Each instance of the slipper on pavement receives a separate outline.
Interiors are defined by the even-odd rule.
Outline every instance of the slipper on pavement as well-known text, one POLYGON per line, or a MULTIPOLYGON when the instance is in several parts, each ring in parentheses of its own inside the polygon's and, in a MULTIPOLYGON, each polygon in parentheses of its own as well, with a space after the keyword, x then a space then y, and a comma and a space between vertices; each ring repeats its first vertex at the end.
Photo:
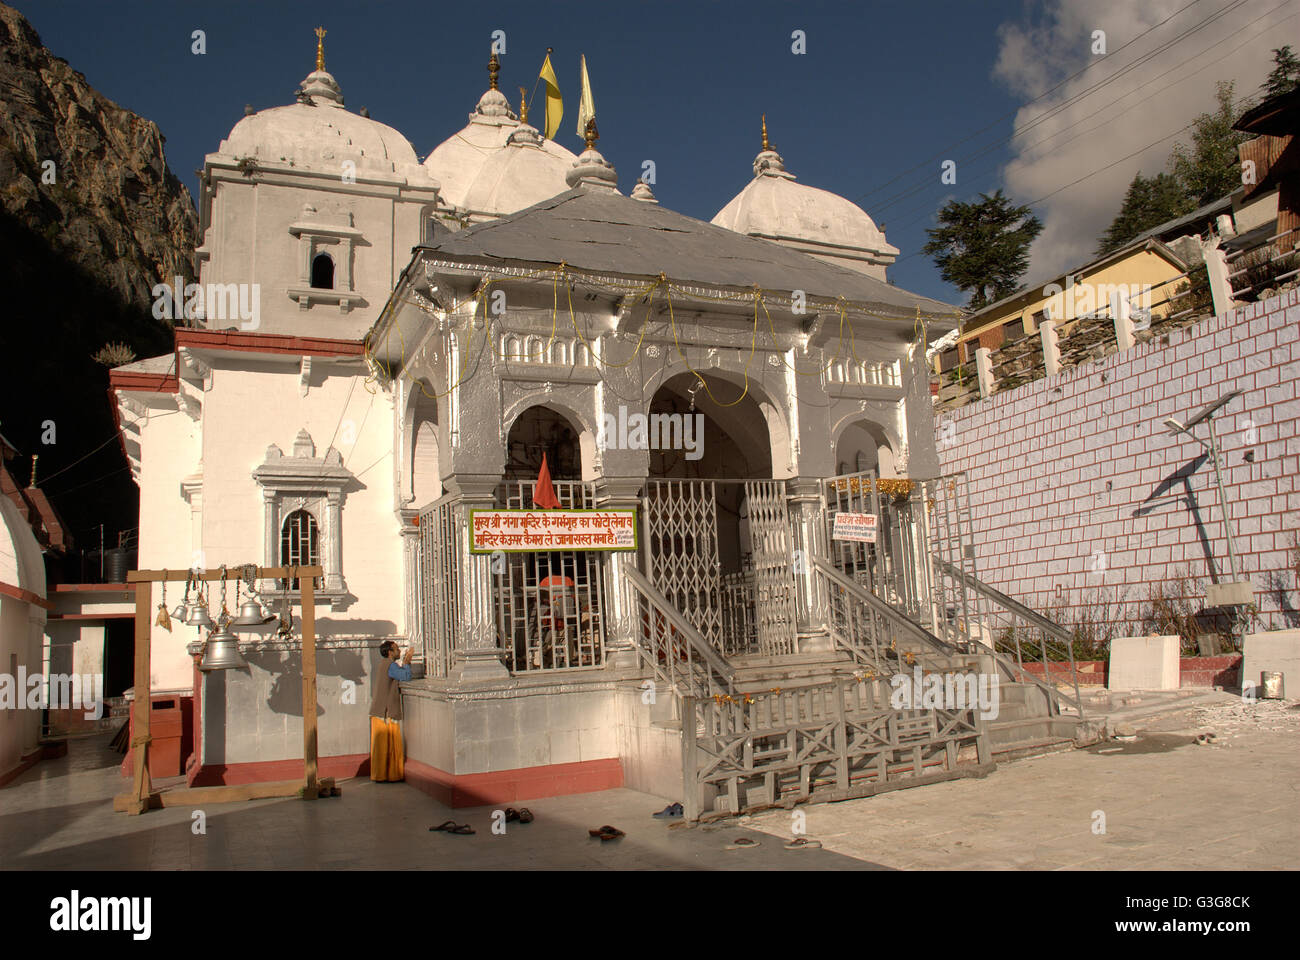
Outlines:
POLYGON ((506 822, 515 822, 520 820, 520 812, 512 808, 506 808, 504 812, 506 822))
POLYGON ((615 839, 625 836, 624 832, 610 825, 605 825, 596 830, 589 830, 590 836, 597 837, 603 841, 615 839))
POLYGON ((681 803, 671 803, 662 810, 651 815, 656 819, 678 819, 682 817, 684 813, 684 809, 681 803))
POLYGON ((455 826, 446 832, 455 834, 466 835, 472 835, 477 832, 468 824, 462 824, 455 826))
POLYGON ((793 850, 800 849, 811 849, 820 848, 822 845, 820 841, 803 837, 798 837, 789 841, 784 844, 785 849, 793 850))
POLYGON ((733 842, 726 845, 725 850, 731 850, 747 849, 759 846, 760 842, 748 837, 737 837, 733 842))
POLYGON ((428 828, 430 832, 436 832, 447 831, 457 826, 456 822, 452 820, 448 820, 437 826, 432 826, 428 828))
POLYGON ((533 822, 534 816, 528 808, 520 808, 518 815, 519 822, 525 824, 533 822))

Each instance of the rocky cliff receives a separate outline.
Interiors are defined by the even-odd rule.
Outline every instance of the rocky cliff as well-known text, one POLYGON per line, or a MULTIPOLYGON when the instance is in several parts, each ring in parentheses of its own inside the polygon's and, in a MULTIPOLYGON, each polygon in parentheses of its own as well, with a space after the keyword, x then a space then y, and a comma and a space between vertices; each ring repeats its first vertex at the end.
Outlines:
MULTIPOLYGON (((107 343, 124 343, 140 358, 168 353, 172 346, 170 323, 152 318, 150 290, 159 280, 194 276, 191 263, 198 222, 189 193, 166 167, 159 128, 104 97, 81 74, 45 49, 33 28, 17 11, 0 3, 0 290, 4 290, 4 308, 0 310, 0 430, 22 455, 7 464, 19 485, 28 483, 33 455, 40 455, 36 479, 68 523, 71 534, 84 545, 98 544, 101 528, 107 546, 136 524, 138 497, 118 439, 106 369, 91 358, 107 343)), ((68 579, 95 574, 72 569, 68 579)))
POLYGON ((109 100, 90 86, 84 76, 44 48, 37 33, 16 9, 0 5, 0 207, 121 294, 128 303, 147 307, 152 286, 163 278, 193 277, 192 253, 199 231, 191 195, 165 164, 164 139, 156 125, 109 100))

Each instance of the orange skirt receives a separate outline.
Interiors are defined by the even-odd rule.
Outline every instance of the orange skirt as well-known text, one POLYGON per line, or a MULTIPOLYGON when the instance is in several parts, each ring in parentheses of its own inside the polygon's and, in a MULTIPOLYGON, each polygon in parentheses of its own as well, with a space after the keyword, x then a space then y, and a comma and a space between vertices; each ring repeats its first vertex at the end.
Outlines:
POLYGON ((400 726, 397 721, 371 716, 371 764, 370 777, 372 781, 400 781, 404 779, 404 747, 400 726))

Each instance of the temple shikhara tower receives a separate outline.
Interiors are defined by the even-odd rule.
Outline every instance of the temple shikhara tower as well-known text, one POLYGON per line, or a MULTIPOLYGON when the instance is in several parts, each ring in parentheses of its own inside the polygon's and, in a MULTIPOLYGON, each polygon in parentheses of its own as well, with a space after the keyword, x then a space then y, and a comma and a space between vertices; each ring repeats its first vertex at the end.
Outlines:
MULTIPOLYGON (((937 778, 989 760, 976 713, 892 709, 883 677, 916 664, 947 674, 977 670, 980 653, 953 618, 925 543, 951 544, 950 564, 962 567, 960 493, 940 483, 925 343, 958 326, 954 308, 890 285, 884 276, 899 253, 863 209, 796 179, 769 141, 765 117, 751 182, 708 223, 665 208, 642 181, 627 187, 599 151, 594 119, 579 155, 544 137, 499 89, 499 59, 466 125, 420 159, 404 134, 350 108, 318 45, 317 63, 287 105, 247 113, 204 160, 200 189, 202 318, 177 322, 174 351, 116 368, 111 376, 126 449, 140 490, 139 566, 150 570, 316 564, 321 772, 353 776, 368 764, 367 706, 383 640, 415 645, 415 678, 402 686, 408 780, 458 805, 628 785, 685 801, 695 815, 836 782, 843 791, 902 775, 937 778), (820 721, 848 724, 846 753, 811 742, 766 768, 764 733, 820 721)), ((152 692, 193 702, 191 783, 234 783, 291 776, 303 753, 299 634, 247 631, 239 643, 247 668, 200 671, 203 633, 181 626, 152 632, 152 692)), ((254 584, 272 611, 297 599, 297 583, 254 584)), ((713 158, 743 170, 744 156, 713 158)))

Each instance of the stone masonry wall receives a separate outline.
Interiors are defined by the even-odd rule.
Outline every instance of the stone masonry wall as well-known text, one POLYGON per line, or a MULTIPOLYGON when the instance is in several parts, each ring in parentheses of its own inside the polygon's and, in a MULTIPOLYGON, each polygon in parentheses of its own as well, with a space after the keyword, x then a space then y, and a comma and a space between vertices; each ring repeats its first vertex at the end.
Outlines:
MULTIPOLYGON (((1253 582, 1263 627, 1300 626, 1300 533, 1300 290, 1177 330, 1126 351, 935 416, 943 474, 966 472, 975 535, 978 576, 990 584, 1072 627, 1081 621, 1104 622, 1103 633, 1146 632, 1141 619, 1152 592, 1182 598, 1187 610, 1199 609, 1211 572, 1209 555, 1230 580, 1214 469, 1200 445, 1184 435, 1173 436, 1161 421, 1170 416, 1184 422, 1198 409, 1233 389, 1244 391, 1214 417, 1240 572, 1253 582)), ((1207 440, 1205 423, 1194 432, 1207 440)))

